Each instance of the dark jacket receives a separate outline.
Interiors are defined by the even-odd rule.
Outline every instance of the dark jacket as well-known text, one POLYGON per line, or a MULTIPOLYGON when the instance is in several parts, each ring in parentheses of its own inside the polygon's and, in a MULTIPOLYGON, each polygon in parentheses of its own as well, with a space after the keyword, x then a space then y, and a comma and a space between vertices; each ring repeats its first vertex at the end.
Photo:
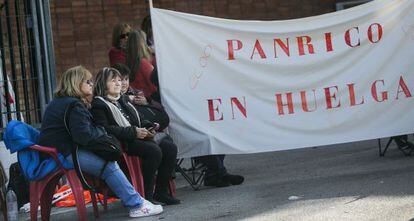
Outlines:
POLYGON ((131 141, 136 139, 136 131, 135 127, 141 127, 139 117, 141 116, 137 116, 135 111, 133 110, 131 106, 127 105, 128 99, 126 96, 122 96, 118 101, 125 112, 130 118, 129 119, 131 126, 127 127, 122 127, 117 124, 110 109, 103 101, 98 98, 93 98, 91 112, 97 124, 103 126, 109 134, 113 135, 122 141, 131 141))
POLYGON ((38 143, 45 146, 54 147, 65 156, 70 155, 73 144, 73 141, 79 144, 79 149, 83 146, 92 145, 99 140, 98 138, 106 134, 104 127, 95 126, 92 116, 86 106, 81 103, 79 99, 72 97, 60 97, 52 100, 48 105, 44 114, 41 130, 38 143), (70 135, 67 131, 64 124, 64 114, 67 108, 72 102, 78 102, 77 104, 70 113, 69 127, 72 137, 70 135))

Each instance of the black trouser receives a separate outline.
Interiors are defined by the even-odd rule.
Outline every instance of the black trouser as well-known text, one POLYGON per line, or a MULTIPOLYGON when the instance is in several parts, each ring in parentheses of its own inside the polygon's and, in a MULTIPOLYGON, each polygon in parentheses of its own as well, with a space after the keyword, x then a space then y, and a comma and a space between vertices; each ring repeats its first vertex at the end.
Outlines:
POLYGON ((138 156, 141 158, 142 166, 142 172, 144 181, 145 195, 146 200, 152 200, 153 196, 154 178, 156 171, 158 171, 156 182, 155 192, 162 194, 168 193, 168 184, 175 166, 175 163, 177 155, 177 148, 170 136, 165 136, 159 144, 152 140, 141 140, 137 139, 129 143, 127 153, 129 155, 138 156))
POLYGON ((228 172, 227 171, 224 165, 224 161, 225 155, 205 155, 207 156, 203 156, 195 157, 196 162, 200 162, 204 164, 207 168, 206 174, 206 178, 209 177, 220 177, 226 174, 228 172))

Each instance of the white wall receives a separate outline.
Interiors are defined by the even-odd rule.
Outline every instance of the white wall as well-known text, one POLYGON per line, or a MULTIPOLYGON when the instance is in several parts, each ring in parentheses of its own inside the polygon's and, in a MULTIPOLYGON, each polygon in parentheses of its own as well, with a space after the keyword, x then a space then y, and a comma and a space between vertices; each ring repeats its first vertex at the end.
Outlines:
POLYGON ((17 162, 17 155, 16 153, 12 154, 11 155, 8 149, 6 149, 6 148, 3 141, 1 141, 0 144, 0 161, 4 167, 7 177, 9 177, 9 168, 12 163, 17 162))

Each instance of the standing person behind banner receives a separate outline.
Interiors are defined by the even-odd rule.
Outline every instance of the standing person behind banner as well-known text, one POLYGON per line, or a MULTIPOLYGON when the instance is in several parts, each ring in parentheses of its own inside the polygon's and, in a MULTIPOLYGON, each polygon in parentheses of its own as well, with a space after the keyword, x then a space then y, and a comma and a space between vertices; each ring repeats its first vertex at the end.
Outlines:
POLYGON ((140 31, 132 31, 129 35, 127 42, 126 49, 126 64, 131 71, 129 79, 130 79, 130 88, 137 90, 142 90, 146 98, 150 100, 154 99, 158 101, 160 100, 157 88, 153 83, 151 79, 154 70, 154 66, 150 63, 154 60, 153 59, 151 52, 146 42, 146 37, 144 32, 140 31))
MULTIPOLYGON (((146 42, 148 46, 151 50, 153 57, 152 63, 154 67, 155 66, 156 66, 155 48, 155 44, 154 42, 152 29, 151 18, 148 14, 143 20, 141 24, 141 29, 146 35, 146 42)), ((156 86, 157 90, 158 91, 153 94, 153 97, 156 101, 161 103, 161 99, 160 98, 161 96, 159 88, 159 82, 157 69, 155 68, 151 77, 151 79, 152 83, 156 86)))
POLYGON ((120 23, 116 25, 115 25, 113 29, 112 38, 112 46, 108 54, 111 66, 117 63, 125 63, 126 61, 126 54, 125 50, 126 48, 126 44, 129 34, 132 30, 131 26, 129 24, 125 23, 120 23))
POLYGON ((82 171, 98 177, 104 180, 109 187, 122 201, 123 205, 129 208, 129 217, 140 217, 153 215, 161 213, 163 210, 160 205, 154 205, 141 197, 130 183, 115 161, 106 161, 99 157, 95 154, 83 148, 94 143, 98 143, 102 136, 106 136, 106 132, 104 128, 95 126, 92 116, 88 109, 91 106, 87 98, 92 95, 93 89, 92 75, 88 70, 81 66, 76 66, 64 72, 58 85, 55 97, 49 104, 44 114, 39 140, 39 145, 54 147, 65 157, 67 161, 73 163, 71 153, 74 143, 79 144, 78 159, 82 171), (69 117, 68 126, 70 133, 66 129, 64 116, 67 109, 73 102, 78 102, 71 111, 69 117))
POLYGON ((96 86, 94 92, 95 96, 92 103, 92 113, 97 123, 105 127, 109 133, 115 136, 124 143, 124 148, 128 155, 139 156, 142 161, 142 170, 144 181, 145 196, 147 200, 155 200, 168 205, 179 204, 181 201, 173 197, 168 194, 168 187, 175 164, 177 153, 177 148, 172 142, 159 145, 152 139, 157 129, 153 123, 146 121, 139 114, 132 104, 128 101, 128 97, 121 95, 121 77, 119 72, 113 68, 104 68, 96 75, 96 86), (157 171, 158 171, 156 180, 155 191, 154 190, 154 178, 157 171))
POLYGON ((153 37, 152 26, 151 22, 151 18, 148 14, 143 20, 141 24, 141 30, 144 31, 147 37, 146 40, 148 46, 154 51, 155 47, 153 37))

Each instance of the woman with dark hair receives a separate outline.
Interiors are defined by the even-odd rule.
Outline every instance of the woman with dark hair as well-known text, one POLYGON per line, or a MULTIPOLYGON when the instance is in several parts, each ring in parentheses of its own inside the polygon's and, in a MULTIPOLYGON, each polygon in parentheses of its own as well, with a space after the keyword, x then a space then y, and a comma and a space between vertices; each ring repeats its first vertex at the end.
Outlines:
POLYGON ((121 199, 124 206, 129 207, 129 217, 140 217, 153 215, 161 213, 163 210, 161 206, 152 204, 141 197, 134 189, 121 170, 116 162, 104 160, 92 152, 86 149, 87 146, 99 144, 100 139, 107 134, 104 128, 95 125, 91 114, 88 109, 90 105, 88 98, 92 95, 93 89, 92 75, 88 70, 81 66, 76 66, 64 72, 58 85, 55 97, 49 104, 45 111, 42 123, 41 131, 39 137, 39 145, 54 147, 65 157, 67 161, 73 163, 71 151, 75 142, 79 147, 77 156, 81 170, 104 180, 111 190, 121 199), (65 127, 65 113, 74 102, 75 104, 71 110, 69 115, 68 125, 65 127))
POLYGON ((134 31, 130 32, 126 46, 126 64, 131 72, 129 79, 130 79, 130 87, 137 90, 142 90, 147 98, 150 98, 153 94, 157 92, 157 87, 152 83, 151 78, 154 70, 154 66, 151 63, 153 59, 151 52, 146 42, 146 34, 142 31, 134 31))
POLYGON ((167 205, 180 204, 179 200, 173 197, 168 194, 168 186, 171 175, 174 168, 177 154, 177 147, 174 145, 159 145, 152 139, 156 133, 153 123, 145 121, 132 104, 128 101, 128 97, 121 95, 121 75, 115 68, 104 68, 96 75, 96 83, 92 105, 92 113, 97 123, 105 127, 108 132, 116 137, 123 142, 125 150, 128 155, 140 156, 142 163, 142 170, 144 182, 145 196, 147 200, 156 200, 167 205), (154 192, 154 176, 158 170, 155 186, 154 192))
POLYGON ((126 44, 129 34, 132 30, 131 26, 126 23, 120 23, 115 26, 114 25, 112 36, 112 46, 108 54, 111 66, 117 63, 125 63, 126 59, 126 54, 125 52, 126 44))

